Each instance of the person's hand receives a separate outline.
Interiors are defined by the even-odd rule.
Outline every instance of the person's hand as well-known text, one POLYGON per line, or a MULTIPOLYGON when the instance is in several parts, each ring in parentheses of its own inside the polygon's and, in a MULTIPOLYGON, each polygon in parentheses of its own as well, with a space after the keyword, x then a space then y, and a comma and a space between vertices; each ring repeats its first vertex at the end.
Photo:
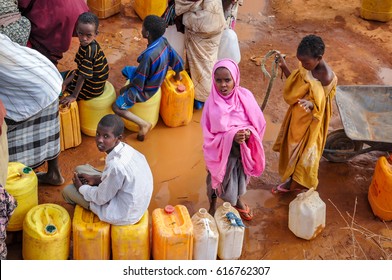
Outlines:
POLYGON ((70 95, 71 96, 67 96, 61 99, 60 102, 61 105, 68 107, 70 106, 72 102, 76 101, 76 98, 70 95))
POLYGON ((298 103, 300 107, 301 107, 308 113, 309 113, 313 110, 314 106, 312 102, 305 99, 298 99, 298 103))
POLYGON ((280 68, 287 67, 285 59, 286 55, 282 54, 278 51, 276 51, 275 58, 275 62, 278 63, 278 64, 280 68))
POLYGON ((78 176, 81 182, 84 184, 91 185, 89 186, 99 185, 100 181, 100 176, 93 175, 89 175, 84 173, 80 174, 78 174, 78 176))
POLYGON ((77 190, 79 190, 79 189, 83 184, 80 179, 77 173, 75 172, 73 177, 72 180, 74 185, 77 190))
POLYGON ((237 142, 239 144, 241 144, 247 140, 249 139, 250 135, 250 131, 248 130, 240 130, 235 134, 234 141, 237 142))

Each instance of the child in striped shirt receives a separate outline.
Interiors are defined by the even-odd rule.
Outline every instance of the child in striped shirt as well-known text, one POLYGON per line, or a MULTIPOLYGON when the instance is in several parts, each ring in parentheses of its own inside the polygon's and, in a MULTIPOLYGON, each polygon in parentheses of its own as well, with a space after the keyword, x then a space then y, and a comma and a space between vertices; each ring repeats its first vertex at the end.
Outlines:
POLYGON ((67 92, 59 103, 68 106, 74 101, 82 99, 85 100, 100 96, 104 91, 104 87, 109 75, 109 66, 105 55, 99 44, 95 39, 98 34, 99 21, 97 16, 90 12, 85 12, 79 16, 76 29, 80 44, 79 48, 74 61, 77 63, 77 69, 68 71, 62 73, 64 79, 63 86, 63 92, 67 92))

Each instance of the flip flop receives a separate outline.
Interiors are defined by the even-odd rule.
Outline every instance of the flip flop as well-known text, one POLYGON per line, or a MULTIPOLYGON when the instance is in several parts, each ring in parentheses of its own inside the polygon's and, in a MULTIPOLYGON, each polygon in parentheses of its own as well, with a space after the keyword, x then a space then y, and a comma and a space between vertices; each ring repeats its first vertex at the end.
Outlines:
POLYGON ((292 190, 284 188, 284 185, 286 184, 283 183, 279 185, 272 188, 271 191, 274 194, 284 193, 288 193, 292 191, 292 190))
POLYGON ((234 208, 238 211, 240 215, 243 220, 249 221, 253 219, 253 214, 250 209, 248 205, 244 203, 244 204, 246 208, 244 209, 242 209, 238 207, 234 206, 234 208))
POLYGON ((295 192, 300 192, 307 191, 304 189, 297 188, 293 189, 294 190, 284 188, 284 185, 288 183, 286 182, 272 188, 271 191, 274 194, 286 193, 295 192))
POLYGON ((294 191, 292 190, 285 188, 286 185, 290 182, 291 182, 291 178, 288 178, 286 181, 272 188, 271 191, 273 194, 286 193, 294 191))

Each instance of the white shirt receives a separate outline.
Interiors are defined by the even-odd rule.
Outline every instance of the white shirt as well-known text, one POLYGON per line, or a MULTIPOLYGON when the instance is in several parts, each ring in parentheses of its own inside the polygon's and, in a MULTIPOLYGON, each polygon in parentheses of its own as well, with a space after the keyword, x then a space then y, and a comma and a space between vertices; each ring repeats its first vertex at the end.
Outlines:
POLYGON ((101 177, 102 182, 97 186, 82 185, 78 190, 86 200, 90 202, 90 210, 94 212, 101 220, 116 225, 125 225, 137 223, 141 218, 148 207, 151 199, 153 188, 153 179, 150 167, 144 155, 125 143, 121 142, 106 156, 106 164, 101 177))
POLYGON ((63 80, 59 72, 53 63, 40 53, 32 48, 25 47, 13 42, 4 34, 0 34, 0 99, 2 100, 7 111, 6 117, 15 121, 23 121, 38 113, 52 103, 58 98, 61 91, 63 80))

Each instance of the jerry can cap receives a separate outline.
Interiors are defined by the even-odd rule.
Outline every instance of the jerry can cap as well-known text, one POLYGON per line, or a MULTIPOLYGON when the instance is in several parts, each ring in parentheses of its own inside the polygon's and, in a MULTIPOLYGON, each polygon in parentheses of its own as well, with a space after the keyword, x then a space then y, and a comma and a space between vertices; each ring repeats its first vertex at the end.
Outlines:
POLYGON ((181 83, 180 82, 177 86, 178 93, 179 92, 184 92, 186 89, 185 85, 181 83))
POLYGON ((49 225, 46 225, 45 229, 45 233, 49 235, 54 235, 57 231, 57 230, 56 226, 52 224, 47 224, 49 225))
POLYGON ((22 170, 23 173, 25 174, 29 174, 32 170, 32 168, 30 167, 24 167, 22 170))
POLYGON ((170 214, 174 212, 174 207, 171 205, 166 205, 164 209, 166 213, 170 214))

